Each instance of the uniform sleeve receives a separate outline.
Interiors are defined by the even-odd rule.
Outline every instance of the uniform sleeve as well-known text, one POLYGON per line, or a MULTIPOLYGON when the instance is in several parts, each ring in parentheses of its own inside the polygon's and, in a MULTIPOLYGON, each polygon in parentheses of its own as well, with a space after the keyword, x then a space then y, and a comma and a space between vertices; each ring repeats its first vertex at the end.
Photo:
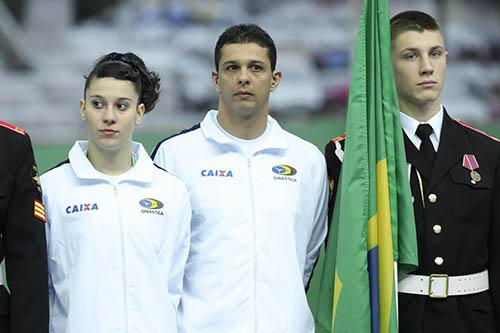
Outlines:
POLYGON ((498 332, 500 332, 500 275, 500 199, 500 161, 497 166, 495 177, 495 181, 493 189, 493 195, 491 201, 492 209, 489 236, 490 239, 489 244, 489 285, 492 297, 494 311, 496 322, 497 322, 498 332))
MULTIPOLYGON (((335 202, 337 189, 339 184, 340 172, 342 162, 337 155, 335 151, 338 150, 336 142, 329 142, 325 148, 325 155, 327 166, 329 188, 328 209, 328 222, 330 226, 332 220, 334 204, 335 202)), ((343 151, 343 146, 344 142, 343 140, 337 143, 340 145, 339 151, 343 151)))
POLYGON ((308 243, 306 260, 303 278, 304 285, 307 286, 309 280, 315 263, 319 254, 319 250, 327 234, 327 200, 328 196, 327 179, 326 166, 323 158, 320 158, 316 164, 316 172, 313 176, 313 192, 318 194, 315 198, 315 202, 311 202, 314 206, 314 218, 313 225, 314 225, 311 237, 308 243))
POLYGON ((167 144, 165 142, 158 144, 158 145, 154 150, 151 156, 152 160, 153 158, 154 163, 166 170, 174 174, 172 170, 173 170, 172 159, 168 157, 168 149, 167 144))
MULTIPOLYGON (((47 259, 49 258, 51 243, 51 223, 50 200, 51 196, 49 190, 49 185, 46 180, 45 175, 40 176, 40 180, 43 192, 43 201, 45 208, 46 217, 45 230, 47 249, 47 259)), ((55 291, 52 279, 50 272, 50 260, 48 259, 47 268, 48 266, 48 289, 49 309, 53 307, 55 291)))
POLYGON ((190 234, 191 212, 191 207, 187 191, 185 191, 181 201, 178 218, 179 220, 179 225, 177 242, 172 262, 172 266, 168 280, 168 285, 169 293, 173 301, 175 308, 178 309, 182 293, 184 272, 190 246, 190 234))
POLYGON ((33 333, 48 331, 48 283, 46 246, 43 217, 43 209, 41 195, 38 189, 38 177, 29 135, 25 135, 23 144, 21 158, 17 165, 8 212, 3 234, 3 240, 5 245, 6 273, 11 296, 10 301, 10 333, 28 332, 33 333))
POLYGON ((163 168, 164 168, 165 162, 165 158, 163 149, 163 145, 162 143, 158 143, 155 147, 151 155, 151 158, 154 162, 156 164, 163 168))

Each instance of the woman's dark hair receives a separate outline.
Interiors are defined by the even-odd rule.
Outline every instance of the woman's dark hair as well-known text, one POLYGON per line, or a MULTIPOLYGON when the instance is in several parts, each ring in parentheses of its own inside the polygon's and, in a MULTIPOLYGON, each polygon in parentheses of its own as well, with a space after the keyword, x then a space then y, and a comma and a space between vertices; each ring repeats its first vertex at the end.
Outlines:
POLYGON ((96 61, 92 70, 88 75, 84 76, 85 80, 84 97, 92 80, 96 78, 102 78, 111 77, 120 80, 132 81, 139 96, 139 103, 143 103, 145 107, 145 113, 151 112, 159 98, 160 86, 160 77, 156 72, 148 70, 142 59, 133 53, 120 53, 112 52, 101 57, 96 61))

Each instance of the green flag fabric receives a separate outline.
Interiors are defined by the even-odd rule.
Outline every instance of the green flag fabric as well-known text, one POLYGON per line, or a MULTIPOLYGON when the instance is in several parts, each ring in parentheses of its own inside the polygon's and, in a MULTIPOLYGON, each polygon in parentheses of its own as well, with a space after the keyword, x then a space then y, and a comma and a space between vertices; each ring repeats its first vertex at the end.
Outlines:
POLYGON ((399 273, 406 273, 416 268, 418 259, 415 226, 404 146, 395 85, 392 70, 388 0, 364 0, 357 38, 349 97, 344 155, 333 216, 326 245, 321 250, 319 261, 315 269, 308 292, 309 303, 315 319, 317 333, 331 332, 336 333, 397 332, 397 280, 394 262, 398 264, 399 273))

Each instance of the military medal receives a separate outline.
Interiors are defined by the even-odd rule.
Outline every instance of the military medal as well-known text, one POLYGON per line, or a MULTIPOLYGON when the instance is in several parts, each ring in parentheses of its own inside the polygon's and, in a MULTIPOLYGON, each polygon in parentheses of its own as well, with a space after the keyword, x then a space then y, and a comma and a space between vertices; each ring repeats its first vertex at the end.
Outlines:
POLYGON ((470 173, 471 178, 471 182, 474 183, 476 183, 480 181, 481 179, 481 177, 479 173, 473 170, 470 173))
POLYGON ((474 155, 472 154, 464 154, 463 159, 463 167, 469 170, 470 170, 470 179, 471 177, 470 183, 475 184, 481 181, 481 175, 475 170, 479 168, 479 165, 474 155))

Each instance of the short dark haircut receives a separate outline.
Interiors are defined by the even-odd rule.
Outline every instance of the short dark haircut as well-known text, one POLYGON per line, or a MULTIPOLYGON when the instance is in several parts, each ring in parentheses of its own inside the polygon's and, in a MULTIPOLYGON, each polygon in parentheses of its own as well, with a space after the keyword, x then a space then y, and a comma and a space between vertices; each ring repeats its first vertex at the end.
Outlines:
POLYGON ((220 35, 217 41, 214 52, 215 69, 218 70, 219 63, 221 58, 221 50, 225 44, 243 44, 254 43, 262 47, 267 49, 268 56, 271 64, 271 68, 274 72, 276 66, 277 54, 275 43, 268 33, 259 26, 255 24, 238 24, 240 25, 235 25, 228 28, 220 35))
POLYGON ((155 71, 149 71, 142 59, 133 53, 122 53, 112 52, 101 57, 96 61, 93 68, 89 74, 85 76, 84 97, 91 82, 96 78, 102 78, 111 77, 115 79, 131 81, 134 85, 136 91, 139 96, 139 103, 143 103, 145 107, 145 113, 150 112, 154 107, 159 98, 160 86, 160 77, 155 71))
POLYGON ((437 21, 431 16, 423 12, 417 11, 404 11, 392 17, 390 21, 391 38, 391 42, 394 42, 398 36, 402 33, 409 31, 413 31, 422 32, 425 30, 438 31, 442 31, 437 21))

